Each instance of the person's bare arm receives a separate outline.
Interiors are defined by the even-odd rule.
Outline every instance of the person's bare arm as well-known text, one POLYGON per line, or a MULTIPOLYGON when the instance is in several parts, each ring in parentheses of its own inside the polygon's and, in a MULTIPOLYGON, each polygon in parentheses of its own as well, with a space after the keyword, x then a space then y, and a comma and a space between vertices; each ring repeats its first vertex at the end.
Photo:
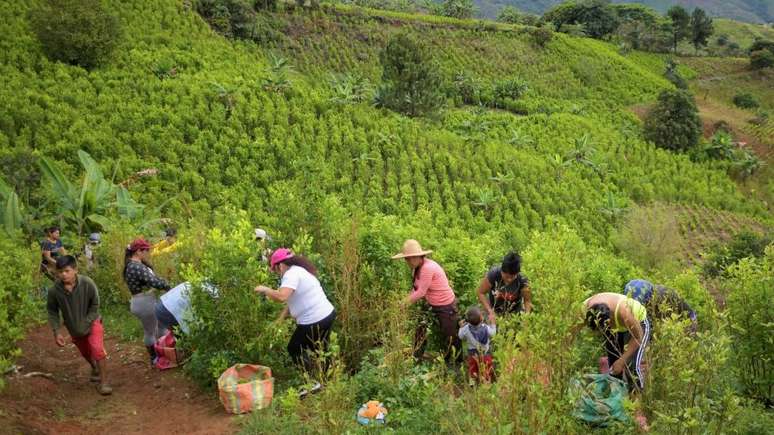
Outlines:
POLYGON ((51 253, 51 251, 45 250, 41 252, 46 261, 48 265, 53 266, 51 267, 55 266, 55 261, 52 256, 51 253))
POLYGON ((293 293, 294 289, 286 287, 280 287, 279 289, 275 290, 265 286, 260 285, 255 288, 256 292, 265 294, 268 298, 278 302, 286 302, 292 293, 293 293))
POLYGON ((285 320, 289 312, 289 307, 285 306, 285 307, 280 314, 277 319, 277 323, 280 323, 285 320))
POLYGON ((620 311, 621 319, 623 321, 629 332, 631 337, 626 346, 625 350, 619 359, 615 362, 611 368, 612 374, 618 374, 622 372, 625 366, 638 351, 643 338, 643 332, 640 323, 638 322, 629 308, 626 307, 620 311))
POLYGON ((531 312, 533 307, 531 297, 531 290, 528 284, 522 290, 522 295, 524 302, 524 309, 526 313, 530 313, 531 312))
POLYGON ((494 310, 489 301, 488 293, 491 289, 491 284, 487 277, 484 277, 481 282, 477 290, 477 296, 480 302, 488 313, 488 318, 490 322, 494 322, 495 314, 494 310))

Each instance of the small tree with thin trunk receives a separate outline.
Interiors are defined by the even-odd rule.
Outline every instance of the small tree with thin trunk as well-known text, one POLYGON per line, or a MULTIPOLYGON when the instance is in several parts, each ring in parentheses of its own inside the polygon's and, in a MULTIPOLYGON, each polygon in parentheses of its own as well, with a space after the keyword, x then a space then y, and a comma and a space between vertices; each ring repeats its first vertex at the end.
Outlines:
POLYGON ((700 8, 695 8, 692 14, 690 26, 691 30, 690 39, 697 53, 701 46, 707 46, 708 39, 714 32, 713 20, 708 16, 704 10, 700 8))
POLYGON ((671 28, 673 51, 676 52, 679 42, 687 38, 690 34, 690 29, 691 17, 688 13, 682 6, 677 5, 672 7, 666 12, 671 21, 671 28))

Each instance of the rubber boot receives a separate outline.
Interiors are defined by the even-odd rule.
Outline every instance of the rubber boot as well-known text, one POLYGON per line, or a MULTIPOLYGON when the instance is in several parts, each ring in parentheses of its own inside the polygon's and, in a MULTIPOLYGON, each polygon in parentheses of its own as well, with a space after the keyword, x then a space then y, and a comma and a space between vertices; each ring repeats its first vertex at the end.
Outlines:
POLYGON ((157 355, 154 346, 146 346, 146 348, 148 352, 149 353, 151 366, 154 366, 157 358, 157 355))

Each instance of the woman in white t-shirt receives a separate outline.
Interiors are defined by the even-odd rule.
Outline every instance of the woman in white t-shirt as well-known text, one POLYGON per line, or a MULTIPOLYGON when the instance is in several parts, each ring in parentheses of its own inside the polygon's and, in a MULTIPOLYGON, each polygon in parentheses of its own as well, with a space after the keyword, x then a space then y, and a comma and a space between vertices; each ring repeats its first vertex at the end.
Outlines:
POLYGON ((314 354, 327 351, 329 334, 336 316, 335 309, 326 296, 317 277, 317 271, 314 265, 307 259, 301 256, 296 256, 288 248, 279 248, 271 255, 270 262, 271 270, 281 276, 281 286, 276 290, 260 285, 255 288, 256 292, 265 294, 267 298, 288 304, 280 316, 281 320, 289 313, 295 320, 297 325, 288 345, 287 349, 293 361, 302 366, 307 372, 311 372, 314 365, 314 354))

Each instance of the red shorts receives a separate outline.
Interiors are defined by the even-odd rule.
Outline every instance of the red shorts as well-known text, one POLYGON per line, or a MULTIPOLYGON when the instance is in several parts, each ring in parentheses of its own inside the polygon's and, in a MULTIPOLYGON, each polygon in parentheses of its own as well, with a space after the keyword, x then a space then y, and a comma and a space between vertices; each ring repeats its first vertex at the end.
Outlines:
POLYGON ((488 355, 469 355, 467 359, 468 365, 468 372, 470 377, 479 381, 488 382, 492 382, 494 379, 493 360, 492 355, 486 354, 488 355))
POLYGON ((76 346, 84 358, 89 361, 98 361, 104 359, 107 355, 104 348, 103 339, 104 331, 101 319, 97 319, 92 324, 90 332, 88 335, 82 337, 72 338, 72 341, 76 346))

